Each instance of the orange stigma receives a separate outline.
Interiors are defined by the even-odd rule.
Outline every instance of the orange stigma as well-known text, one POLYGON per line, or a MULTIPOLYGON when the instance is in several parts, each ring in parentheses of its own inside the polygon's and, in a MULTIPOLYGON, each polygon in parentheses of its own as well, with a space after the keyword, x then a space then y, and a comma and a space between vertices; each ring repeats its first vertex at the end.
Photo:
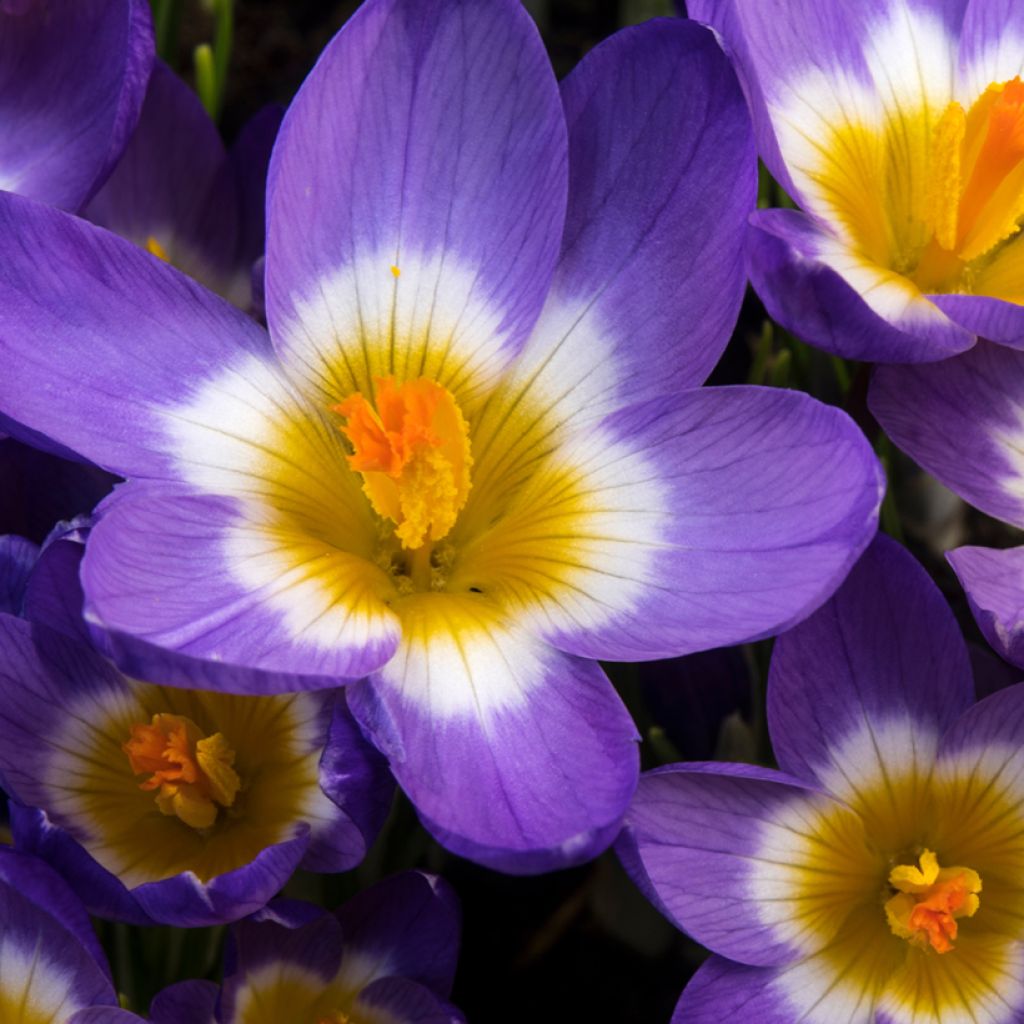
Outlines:
POLYGON ((951 951, 958 934, 958 918, 974 916, 980 905, 978 894, 982 888, 981 878, 973 870, 961 867, 940 868, 935 853, 924 849, 919 859, 919 865, 899 865, 889 875, 889 884, 898 891, 885 904, 887 920, 894 934, 922 948, 930 948, 941 955, 951 951))
POLYGON ((220 809, 233 805, 241 782, 233 767, 235 753, 220 732, 205 738, 197 725, 187 717, 170 714, 155 714, 151 726, 139 723, 132 726, 130 739, 121 746, 128 757, 132 772, 136 774, 150 773, 150 778, 141 783, 139 788, 145 791, 157 791, 155 800, 162 814, 175 816, 193 828, 204 829, 213 826, 220 809))
POLYGON ((421 378, 396 385, 394 378, 375 378, 375 403, 371 403, 358 391, 331 409, 347 419, 341 430, 351 443, 354 453, 348 456, 349 466, 363 476, 363 488, 377 514, 396 523, 396 535, 406 549, 416 549, 428 542, 438 541, 450 531, 469 494, 471 458, 467 424, 452 394, 432 380, 421 378))

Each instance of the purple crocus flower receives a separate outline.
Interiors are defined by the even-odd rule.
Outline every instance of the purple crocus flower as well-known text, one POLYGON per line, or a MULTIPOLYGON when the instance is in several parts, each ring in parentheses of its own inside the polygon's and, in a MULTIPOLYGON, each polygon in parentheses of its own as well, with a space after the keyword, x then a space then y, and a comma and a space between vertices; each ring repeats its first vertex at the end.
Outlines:
POLYGON ((278 900, 261 913, 232 927, 225 980, 221 989, 209 982, 184 982, 158 995, 150 1011, 153 1024, 280 1024, 285 1020, 316 1024, 460 1024, 464 1017, 446 1001, 451 991, 459 945, 460 917, 456 896, 440 878, 412 871, 391 877, 357 895, 333 914, 311 905, 278 900))
POLYGON ((67 884, 45 864, 24 854, 0 846, 0 1020, 7 1022, 61 1022, 67 1024, 142 1024, 139 1017, 120 1009, 108 967, 84 908, 67 884))
POLYGON ((230 152, 226 150, 219 133, 194 91, 159 60, 153 68, 139 122, 118 164, 104 186, 84 209, 84 216, 147 249, 247 311, 253 305, 252 266, 263 255, 265 181, 272 145, 282 117, 281 107, 267 107, 244 127, 230 152))
POLYGON ((115 164, 139 114, 153 57, 153 43, 148 2, 137 0, 3 0, 0 11, 0 188, 74 211, 80 208, 97 190, 115 164))
POLYGON ((689 14, 718 28, 740 67, 765 164, 803 210, 761 210, 752 217, 748 256, 751 279, 772 317, 810 342, 846 357, 882 362, 914 363, 942 359, 969 348, 978 335, 1012 346, 1024 347, 1024 236, 1019 235, 1024 177, 1024 8, 1009 0, 770 0, 688 0, 689 14))
POLYGON ((698 389, 727 341, 743 292, 741 236, 755 191, 752 137, 742 95, 712 32, 687 21, 661 20, 623 32, 594 50, 558 90, 534 23, 515 1, 369 0, 330 44, 287 112, 270 165, 266 275, 269 334, 162 262, 93 227, 17 198, 0 199, 0 406, 13 429, 44 435, 131 479, 104 505, 82 567, 88 622, 121 666, 137 677, 244 692, 332 687, 349 678, 348 703, 435 835, 453 851, 508 871, 538 871, 590 858, 614 837, 637 780, 636 730, 594 659, 653 659, 766 636, 799 620, 829 595, 874 532, 881 484, 877 462, 848 417, 795 392, 758 388, 698 389))
POLYGON ((768 682, 769 725, 780 772, 744 764, 671 765, 643 776, 619 847, 630 873, 673 921, 711 949, 714 954, 686 987, 673 1019, 688 1024, 709 1024, 729 1016, 772 1024, 935 1024, 952 1021, 1018 1022, 1024 1009, 1024 685, 1010 686, 975 704, 967 650, 951 613, 933 583, 905 549, 879 536, 829 603, 777 641, 768 682))
POLYGON ((343 871, 359 863, 385 817, 392 788, 383 760, 361 737, 343 701, 331 691, 273 696, 244 696, 156 686, 124 677, 88 646, 80 616, 81 594, 77 582, 81 545, 60 539, 45 549, 28 583, 23 606, 30 621, 0 613, 0 778, 12 801, 11 815, 16 844, 42 857, 72 882, 92 913, 142 924, 158 922, 191 926, 233 921, 262 907, 300 866, 315 871, 343 871))

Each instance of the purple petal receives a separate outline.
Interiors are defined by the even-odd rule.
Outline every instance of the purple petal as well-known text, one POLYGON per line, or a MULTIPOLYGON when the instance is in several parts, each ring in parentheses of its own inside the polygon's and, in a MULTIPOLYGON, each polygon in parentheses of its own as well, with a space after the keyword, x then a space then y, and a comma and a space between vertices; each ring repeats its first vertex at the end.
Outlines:
POLYGON ((189 980, 172 985, 157 994, 150 1006, 149 1019, 153 1024, 214 1024, 214 1013, 220 988, 211 981, 189 980))
POLYGON ((845 358, 878 362, 915 362, 941 360, 971 347, 975 337, 939 310, 937 297, 926 297, 908 279, 870 263, 847 249, 840 241, 806 215, 792 210, 763 210, 752 215, 747 245, 747 264, 752 284, 772 317, 802 339, 845 358))
MULTIPOLYGON (((112 1007, 91 1007, 79 1011, 68 1018, 67 1024, 144 1024, 143 1018, 123 1009, 112 1007)), ((200 1020, 195 1024, 203 1024, 200 1020)))
POLYGON ((92 645, 83 615, 83 596, 79 579, 79 570, 84 551, 84 544, 72 539, 61 539, 50 543, 45 547, 31 576, 25 597, 25 618, 32 622, 36 622, 87 645, 92 645))
POLYGON ((167 419, 164 409, 188 402, 206 380, 270 354, 266 333, 244 314, 183 275, 124 240, 76 218, 16 196, 0 193, 0 356, 5 370, 0 382, 0 418, 8 417, 11 433, 28 428, 121 475, 178 477, 182 471, 169 454, 176 421, 167 419))
POLYGON ((969 98, 979 97, 990 84, 1007 82, 1024 72, 1024 46, 1024 11, 1016 0, 972 0, 966 7, 960 40, 959 61, 959 80, 962 93, 969 98))
POLYGON ((1024 462, 1021 455, 1024 432, 1024 353, 982 341, 971 351, 941 363, 911 367, 881 367, 875 372, 869 397, 870 408, 892 440, 924 468, 966 500, 986 512, 1018 525, 1024 525, 1024 462))
POLYGON ((361 676, 385 663, 397 646, 399 629, 395 615, 373 590, 375 569, 367 560, 315 544, 294 563, 281 561, 278 537, 265 535, 232 499, 186 496, 144 489, 126 490, 106 506, 102 519, 92 533, 82 568, 87 620, 107 635, 110 652, 127 671, 174 685, 197 685, 229 692, 264 693, 338 686, 339 679, 361 676), (306 564, 311 561, 318 571, 311 574, 306 564))
POLYGON ((1024 667, 1024 547, 998 550, 981 547, 961 547, 946 555, 965 591, 972 613, 987 641, 1007 660, 1019 667, 1024 667))
POLYGON ((265 252, 266 224, 265 216, 267 185, 267 176, 272 149, 277 137, 284 113, 283 106, 275 104, 263 108, 243 126, 228 155, 238 201, 239 215, 239 232, 237 255, 238 265, 251 267, 265 252))
POLYGON ((562 385, 568 386, 572 374, 585 380, 602 361, 611 391, 587 402, 591 414, 701 383, 718 358, 735 323, 745 283, 741 254, 745 223, 756 197, 756 160, 745 104, 731 67, 711 33, 691 22, 660 20, 624 30, 591 51, 563 84, 562 94, 569 126, 570 160, 569 204, 561 255, 549 299, 531 343, 544 350, 545 359, 558 358, 562 385))
POLYGON ((368 736, 388 755, 396 778, 415 805, 425 825, 449 850, 509 873, 533 873, 580 862, 596 855, 612 841, 634 788, 638 771, 635 727, 607 679, 596 665, 560 654, 501 620, 487 602, 430 594, 416 620, 406 618, 404 643, 397 656, 369 680, 348 686, 349 703, 368 736))
POLYGON ((355 954, 360 972, 376 977, 401 976, 424 985, 439 997, 446 997, 450 994, 457 964, 461 926, 458 900, 454 892, 442 878, 416 871, 408 871, 384 880, 354 896, 337 913, 345 937, 346 957, 355 954))
POLYGON ((695 764, 670 766, 642 776, 617 847, 627 869, 643 890, 654 893, 658 907, 677 925, 713 951, 740 962, 757 965, 785 964, 824 945, 829 936, 820 937, 823 922, 813 906, 795 904, 796 886, 786 872, 809 874, 825 860, 828 850, 816 832, 815 819, 837 805, 794 778, 771 770, 747 765, 695 764))
POLYGON ((566 144, 564 120, 554 77, 535 27, 523 7, 511 0, 482 4, 466 0, 369 0, 330 43, 286 114, 268 178, 267 315, 276 344, 289 366, 318 385, 338 377, 338 364, 352 355, 367 362, 341 392, 370 388, 372 373, 402 371, 403 364, 432 350, 448 373, 473 376, 472 387, 484 385, 522 343, 543 302, 558 249, 564 215, 566 144))
MULTIPOLYGON (((974 704, 961 716, 943 737, 940 747, 940 760, 984 761, 987 755, 998 756, 1004 770, 1009 764, 1014 766, 1014 772, 1006 772, 1004 779, 1019 780, 1021 750, 1024 739, 1024 684, 1015 684, 999 691, 974 704)), ((983 769, 977 771, 984 783, 986 777, 994 781, 999 778, 1000 771, 983 769)))
POLYGON ((929 738, 936 739, 972 701, 972 676, 966 648, 955 619, 935 584, 907 550, 880 534, 830 601, 816 613, 777 640, 771 662, 768 689, 768 715, 775 756, 781 768, 803 778, 830 783, 836 773, 848 779, 869 778, 876 763, 881 771, 892 772, 899 763, 928 759, 929 738), (905 745, 904 726, 919 738, 917 744, 905 745))
MULTIPOLYGON (((600 533, 582 590, 562 607, 540 611, 551 623, 540 623, 551 643, 571 653, 587 657, 632 660, 671 656, 756 639, 778 632, 807 615, 833 591, 875 532, 881 485, 880 469, 863 435, 843 413, 790 390, 738 387, 697 390, 631 407, 605 420, 604 431, 617 442, 593 444, 585 453, 594 466, 609 465, 591 504, 609 511, 594 532, 600 533)), ((551 587, 550 605, 558 603, 555 588, 551 587)))
MULTIPOLYGON (((950 319, 968 331, 994 342, 1020 349, 1024 347, 1024 306, 1015 301, 992 297, 982 294, 968 295, 952 294, 928 296, 950 319)), ((984 280, 978 280, 977 286, 979 293, 986 290, 984 280)))
POLYGON ((11 535, 0 536, 0 611, 20 616, 28 580, 39 554, 38 546, 22 537, 11 535))
POLYGON ((379 1013, 399 1024, 464 1024, 464 1017, 460 1012, 443 1001, 434 993, 413 981, 403 978, 384 978, 375 981, 362 990, 355 1003, 356 1014, 362 1011, 372 1018, 379 1013))
POLYGON ((143 0, 55 0, 13 15, 0 12, 0 96, 4 97, 0 118, 5 126, 0 141, 0 188, 77 211, 102 182, 117 159, 136 122, 154 54, 148 3, 143 0))

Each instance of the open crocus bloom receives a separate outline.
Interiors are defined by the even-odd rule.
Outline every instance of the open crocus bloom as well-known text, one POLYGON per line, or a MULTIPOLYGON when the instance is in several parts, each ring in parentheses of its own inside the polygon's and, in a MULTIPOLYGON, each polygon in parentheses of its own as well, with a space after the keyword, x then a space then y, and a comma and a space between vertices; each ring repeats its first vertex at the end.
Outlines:
POLYGON ((143 0, 3 0, 0 9, 0 188, 74 211, 80 208, 99 188, 117 160, 138 119, 153 58, 153 42, 148 3, 143 0))
POLYGON ((166 989, 154 1002, 149 1015, 154 1024, 332 1024, 461 1024, 464 1016, 447 1003, 455 971, 459 945, 460 915, 456 896, 440 878, 411 871, 388 878, 357 895, 334 913, 294 901, 275 901, 266 910, 232 927, 230 935, 230 960, 222 989, 211 983, 187 982, 166 989))
POLYGON ((753 215, 748 257, 752 281, 773 317, 807 340, 846 357, 884 362, 936 361, 969 347, 977 334, 1012 346, 1024 346, 1024 238, 1019 233, 1024 206, 1024 11, 1010 0, 892 0, 851 4, 841 0, 773 0, 755 4, 732 0, 690 0, 690 15, 718 27, 741 67, 765 163, 804 211, 766 210, 753 215))
POLYGON ((161 262, 97 229, 22 200, 0 197, 0 406, 14 432, 52 439, 131 479, 105 503, 82 567, 88 621, 120 664, 138 677, 243 692, 329 687, 349 678, 348 702, 435 835, 457 852, 508 870, 535 871, 588 858, 612 839, 637 780, 636 728, 594 659, 650 659, 767 635, 799 619, 829 594, 875 530, 879 468, 863 438, 846 416, 796 393, 748 388, 699 390, 731 331, 743 289, 741 234, 754 194, 753 147, 741 92, 711 32, 688 21, 651 22, 598 46, 558 91, 534 25, 518 3, 369 1, 331 43, 288 111, 271 161, 266 276, 269 334, 161 262))
POLYGON ((714 763, 669 766, 643 777, 620 844, 621 856, 634 877, 674 921, 715 952, 681 997, 675 1020, 694 1024, 721 1020, 726 1012, 771 1023, 930 1024, 958 1021, 1018 1022, 1024 1003, 1024 685, 1013 685, 974 705, 968 655, 954 620, 933 582, 904 550, 880 536, 827 605, 777 641, 769 678, 769 721, 775 754, 782 770, 714 763))
POLYGON ((391 789, 383 761, 361 736, 345 705, 333 692, 246 696, 156 686, 123 677, 88 646, 78 609, 77 573, 80 545, 59 540, 46 548, 27 586, 24 607, 32 622, 0 614, 0 689, 5 709, 0 720, 0 777, 20 805, 12 805, 12 822, 18 846, 39 854, 73 882, 92 912, 139 923, 159 922, 192 926, 235 920, 265 905, 298 866, 321 871, 342 871, 359 863, 387 812, 391 789))
POLYGON ((120 1009, 108 967, 86 912, 71 889, 56 873, 35 858, 0 847, 0 1021, 11 1024, 141 1024, 141 1018, 120 1009))

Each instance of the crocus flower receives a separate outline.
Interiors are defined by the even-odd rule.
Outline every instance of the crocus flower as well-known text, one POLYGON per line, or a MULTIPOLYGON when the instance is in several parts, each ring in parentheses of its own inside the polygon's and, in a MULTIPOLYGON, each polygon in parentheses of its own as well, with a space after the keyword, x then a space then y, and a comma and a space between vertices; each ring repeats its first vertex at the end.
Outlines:
POLYGON ((63 539, 46 548, 28 584, 24 608, 31 621, 0 614, 0 772, 5 790, 19 802, 11 807, 16 845, 42 856, 72 882, 93 913, 134 922, 202 925, 237 919, 262 907, 299 866, 318 871, 341 871, 358 864, 386 814, 391 789, 382 759, 361 737, 343 702, 332 691, 274 696, 243 696, 155 686, 122 676, 87 645, 76 582, 81 545, 63 539))
POLYGON ((131 479, 105 503, 82 567, 88 622, 121 666, 140 678, 242 691, 327 687, 349 678, 348 701, 433 833, 454 851, 506 870, 535 871, 587 859, 613 838, 638 777, 635 727, 594 658, 646 660, 765 636, 803 617, 832 591, 875 529, 881 479, 866 441, 843 414, 790 391, 697 388, 725 345, 743 292, 741 234, 754 194, 753 142, 740 90, 711 32, 675 19, 630 29, 595 49, 558 91, 535 27, 519 3, 369 0, 328 47, 286 114, 270 166, 266 268, 268 337, 257 325, 151 256, 85 224, 15 197, 0 197, 0 406, 14 430, 40 433, 131 479))
MULTIPOLYGON (((982 340, 968 352, 933 365, 877 367, 869 395, 871 410, 894 442, 933 475, 974 506, 1019 528, 1024 525, 1024 353, 982 340)), ((989 643, 1012 663, 1024 667, 1024 547, 998 550, 968 545, 950 553, 948 557, 966 591, 973 612, 989 643)))
POLYGON ((140 1024, 142 1019, 119 1008, 109 969, 85 911, 70 887, 44 863, 21 853, 0 847, 0 1020, 15 1024, 140 1024))
POLYGON ((154 1024, 280 1024, 284 1021, 323 1024, 461 1024, 463 1016, 446 1002, 452 986, 459 946, 460 917, 456 896, 440 878, 411 871, 384 880, 354 897, 334 914, 296 901, 275 901, 265 911, 231 927, 225 979, 220 990, 212 983, 186 982, 172 987, 156 998, 149 1014, 154 1024))
POLYGON ((218 131, 195 92, 159 60, 153 68, 139 122, 111 176, 83 212, 88 219, 117 233, 164 259, 247 311, 253 303, 252 271, 264 248, 264 204, 266 171, 282 112, 279 107, 267 107, 245 126, 230 151, 226 150, 218 131))
POLYGON ((619 849, 632 874, 671 919, 714 952, 683 993, 674 1020, 703 1024, 728 1017, 772 1023, 931 1024, 961 1021, 1013 1024, 1024 1014, 1024 744, 1024 685, 1011 685, 974 705, 968 654, 953 617, 932 581, 901 547, 880 536, 829 603, 776 642, 768 683, 769 726, 780 772, 748 765, 716 764, 671 765, 642 778, 619 849))
POLYGON ((1019 234, 1024 176, 1024 9, 1009 0, 893 0, 859 3, 842 0, 689 0, 689 13, 719 29, 742 71, 764 162, 802 210, 762 210, 753 216, 748 255, 751 279, 773 318, 808 341, 843 356, 874 361, 906 363, 939 360, 971 347, 977 335, 1018 347, 1024 345, 1024 239, 1019 234))
POLYGON ((0 9, 0 188, 75 211, 96 192, 114 165, 137 120, 153 58, 153 40, 147 0, 3 0, 0 9))

